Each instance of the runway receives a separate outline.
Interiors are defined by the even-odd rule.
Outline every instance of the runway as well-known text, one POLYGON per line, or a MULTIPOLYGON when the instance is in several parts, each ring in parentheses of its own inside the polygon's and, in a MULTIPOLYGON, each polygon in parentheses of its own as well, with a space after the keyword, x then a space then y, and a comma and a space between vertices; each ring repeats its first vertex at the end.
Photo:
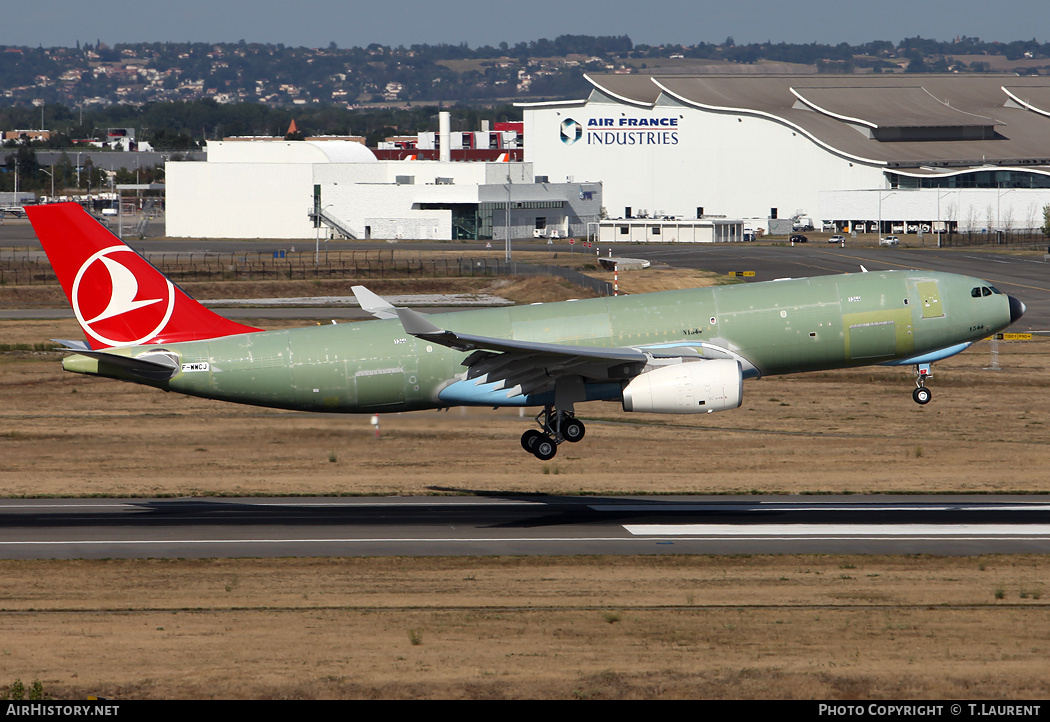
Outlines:
POLYGON ((367 498, 115 499, 8 500, 0 502, 0 559, 87 558, 173 558, 345 556, 858 553, 965 555, 1050 552, 1050 502, 1023 497, 832 497, 610 497, 523 495, 367 498))

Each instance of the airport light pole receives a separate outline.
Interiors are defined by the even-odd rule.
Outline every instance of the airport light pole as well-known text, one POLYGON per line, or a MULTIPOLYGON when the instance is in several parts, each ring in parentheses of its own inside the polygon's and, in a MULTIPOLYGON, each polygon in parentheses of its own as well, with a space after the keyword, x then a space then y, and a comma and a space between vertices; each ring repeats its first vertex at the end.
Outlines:
POLYGON ((511 177, 508 167, 507 178, 507 200, 505 218, 505 227, 506 231, 505 246, 505 260, 509 265, 512 261, 511 230, 510 216, 511 212, 511 177))
POLYGON ((1012 188, 1003 193, 1001 185, 997 184, 997 196, 996 219, 996 232, 1002 232, 1001 217, 1001 200, 1002 196, 1019 189, 1015 188, 1012 188))
POLYGON ((54 165, 53 163, 51 171, 49 171, 45 168, 40 168, 41 171, 48 174, 51 178, 51 191, 50 202, 54 202, 55 192, 54 165))
POLYGON ((937 225, 937 245, 940 249, 942 241, 942 234, 941 227, 947 225, 942 223, 941 217, 940 202, 942 198, 950 195, 953 191, 949 191, 943 194, 938 191, 937 198, 937 218, 934 220, 937 225))
MULTIPOLYGON (((883 231, 882 230, 882 203, 884 195, 884 190, 879 188, 878 205, 878 227, 877 232, 878 240, 881 241, 883 231)), ((892 191, 887 195, 893 195, 898 191, 892 191)))
POLYGON ((333 206, 335 204, 328 204, 317 214, 317 218, 315 220, 315 268, 319 267, 319 231, 321 223, 321 215, 325 209, 333 206))

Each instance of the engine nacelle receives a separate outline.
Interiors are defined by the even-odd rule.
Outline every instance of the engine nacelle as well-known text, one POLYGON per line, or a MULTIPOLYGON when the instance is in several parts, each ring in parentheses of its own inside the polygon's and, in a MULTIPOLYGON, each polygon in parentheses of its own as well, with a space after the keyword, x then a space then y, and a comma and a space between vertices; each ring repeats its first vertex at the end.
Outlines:
POLYGON ((743 378, 740 362, 730 359, 714 359, 701 361, 685 362, 661 367, 635 377, 623 388, 622 403, 624 411, 683 414, 706 413, 737 408, 742 404, 743 378))

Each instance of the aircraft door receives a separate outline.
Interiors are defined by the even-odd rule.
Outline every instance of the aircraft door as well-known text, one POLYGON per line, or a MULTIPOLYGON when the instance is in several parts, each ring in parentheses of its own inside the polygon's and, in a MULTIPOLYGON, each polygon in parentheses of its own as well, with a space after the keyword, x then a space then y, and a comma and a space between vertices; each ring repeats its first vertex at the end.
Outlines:
POLYGON ((357 406, 366 408, 378 408, 386 406, 398 406, 404 403, 405 393, 405 371, 401 365, 384 365, 383 367, 369 368, 360 368, 355 371, 354 378, 356 388, 357 406))
POLYGON ((945 316, 937 284, 935 281, 924 281, 916 283, 916 287, 920 301, 923 319, 942 318, 945 316))
POLYGON ((892 320, 881 320, 851 324, 849 330, 849 345, 850 357, 856 359, 886 357, 894 355, 897 351, 897 332, 896 323, 892 320))

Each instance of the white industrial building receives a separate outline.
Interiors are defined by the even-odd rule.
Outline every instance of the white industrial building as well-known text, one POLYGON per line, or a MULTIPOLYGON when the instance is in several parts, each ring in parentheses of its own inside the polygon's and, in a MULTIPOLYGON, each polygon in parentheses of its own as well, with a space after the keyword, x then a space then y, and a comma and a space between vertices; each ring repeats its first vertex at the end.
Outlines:
POLYGON ((602 243, 619 242, 648 243, 685 242, 696 243, 737 242, 745 240, 743 222, 739 220, 713 219, 631 218, 633 219, 603 220, 597 224, 597 240, 602 243))
POLYGON ((747 76, 616 75, 587 77, 593 88, 588 97, 573 101, 523 103, 527 161, 553 182, 602 181, 608 218, 702 218, 708 216, 747 219, 749 228, 768 228, 770 219, 809 218, 828 229, 870 231, 901 233, 943 230, 1019 229, 1042 226, 1042 207, 1050 202, 1050 77, 873 74, 869 75, 747 76))
MULTIPOLYGON (((597 221, 602 203, 600 183, 547 183, 533 177, 531 163, 425 161, 379 161, 363 144, 347 140, 258 140, 210 141, 207 162, 168 162, 166 169, 166 234, 173 237, 313 239, 320 232, 360 239, 493 239, 585 235, 588 223, 597 221)), ((442 128, 447 139, 448 119, 442 114, 442 128)))

